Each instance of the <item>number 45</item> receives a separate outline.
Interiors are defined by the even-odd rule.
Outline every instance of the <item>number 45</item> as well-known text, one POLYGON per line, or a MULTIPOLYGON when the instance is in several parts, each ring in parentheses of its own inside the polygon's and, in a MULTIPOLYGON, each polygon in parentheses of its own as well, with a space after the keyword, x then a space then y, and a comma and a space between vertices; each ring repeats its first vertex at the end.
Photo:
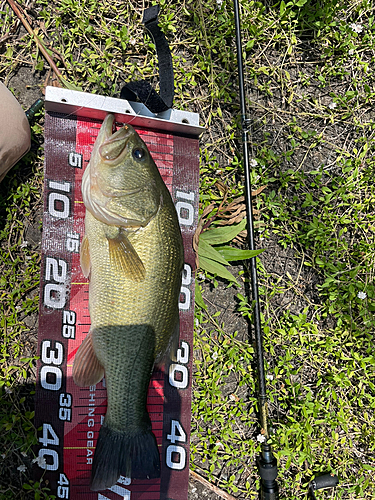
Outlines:
POLYGON ((58 485, 57 494, 58 498, 68 499, 69 497, 69 481, 65 474, 61 473, 60 472, 60 477, 58 483, 59 487, 58 485))

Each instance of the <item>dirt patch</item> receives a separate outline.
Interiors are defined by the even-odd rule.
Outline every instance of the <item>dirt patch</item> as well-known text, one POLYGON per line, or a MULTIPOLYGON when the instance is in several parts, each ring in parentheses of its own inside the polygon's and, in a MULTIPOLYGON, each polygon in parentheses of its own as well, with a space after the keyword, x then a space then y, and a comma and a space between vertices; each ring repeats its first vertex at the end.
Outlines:
POLYGON ((15 96, 23 108, 26 110, 38 99, 43 97, 42 90, 44 86, 44 81, 42 76, 38 73, 33 72, 31 68, 26 66, 24 67, 20 67, 9 79, 7 83, 8 88, 12 90, 12 92, 15 96))

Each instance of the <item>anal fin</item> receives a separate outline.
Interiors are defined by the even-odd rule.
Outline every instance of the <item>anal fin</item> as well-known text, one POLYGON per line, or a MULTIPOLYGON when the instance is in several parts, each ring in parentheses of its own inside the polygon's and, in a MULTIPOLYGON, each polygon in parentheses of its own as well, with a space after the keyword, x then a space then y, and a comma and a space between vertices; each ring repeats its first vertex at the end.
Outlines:
POLYGON ((73 365, 73 379, 76 385, 81 387, 85 387, 97 384, 104 377, 104 371, 103 367, 98 360, 94 351, 92 341, 91 330, 83 341, 76 354, 73 365))
POLYGON ((114 271, 121 274, 125 277, 134 281, 139 282, 144 280, 146 272, 143 262, 125 234, 120 232, 116 238, 108 238, 110 262, 114 271))

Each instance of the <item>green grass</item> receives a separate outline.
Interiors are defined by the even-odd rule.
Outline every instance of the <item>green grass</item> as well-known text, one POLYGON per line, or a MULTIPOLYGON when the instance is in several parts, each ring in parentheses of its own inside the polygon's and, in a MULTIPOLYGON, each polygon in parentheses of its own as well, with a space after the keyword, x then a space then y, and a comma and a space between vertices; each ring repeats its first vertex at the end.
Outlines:
MULTIPOLYGON (((306 486, 313 476, 328 470, 338 473, 342 486, 333 493, 318 493, 319 498, 371 499, 375 496, 374 423, 375 395, 374 320, 375 193, 374 182, 375 80, 374 75, 375 9, 370 1, 298 1, 268 3, 241 1, 247 102, 252 124, 252 188, 267 187, 256 197, 258 246, 266 250, 258 257, 273 445, 279 462, 279 482, 282 493, 290 499, 306 498, 306 486)), ((245 298, 250 276, 245 265, 231 269, 240 285, 230 284, 202 269, 196 274, 207 308, 196 307, 191 467, 222 488, 241 498, 255 498, 258 485, 254 456, 259 452, 254 347, 247 337, 247 320, 253 316, 245 298), (225 304, 217 306, 215 294, 226 298, 225 304)), ((239 123, 239 105, 232 3, 198 0, 173 3, 161 0, 160 21, 172 49, 175 71, 175 107, 198 112, 208 132, 201 138, 201 211, 211 203, 220 204, 224 195, 215 182, 219 179, 227 187, 228 202, 243 194, 244 185, 239 123)), ((29 402, 31 373, 35 357, 35 345, 27 350, 27 318, 35 313, 38 299, 31 293, 38 286, 39 256, 29 247, 21 248, 26 220, 40 205, 42 151, 35 148, 34 154, 4 180, 1 189, 2 235, 1 256, 2 332, 0 389, 1 393, 0 420, 2 450, 13 460, 12 485, 0 491, 7 500, 29 477, 15 468, 33 457, 29 449, 34 438, 29 402)), ((90 92, 117 96, 123 82, 158 74, 153 44, 140 27, 142 13, 140 3, 61 0, 50 2, 36 0, 31 16, 46 44, 60 54, 59 65, 66 79, 90 92)), ((20 35, 1 44, 0 77, 6 79, 23 63, 44 78, 46 64, 28 35, 20 35)), ((0 16, 2 35, 13 25, 14 15, 4 6, 0 16)), ((24 493, 29 499, 45 494, 35 485, 24 493)), ((35 129, 35 144, 42 142, 42 130, 35 129)))
POLYGON ((2 481, 0 492, 0 498, 18 498, 20 488, 25 477, 17 468, 25 464, 31 466, 32 446, 37 442, 33 422, 34 413, 32 400, 35 390, 36 330, 27 320, 36 316, 38 309, 38 302, 40 263, 40 256, 31 241, 27 241, 27 231, 30 219, 35 221, 41 205, 42 175, 41 157, 42 152, 35 137, 42 132, 38 124, 33 127, 33 142, 31 150, 3 181, 0 187, 0 205, 1 219, 0 236, 1 240, 0 253, 0 281, 1 307, 0 322, 2 339, 0 345, 0 397, 1 461, 0 470, 2 481), (3 483, 5 477, 7 482, 3 483))

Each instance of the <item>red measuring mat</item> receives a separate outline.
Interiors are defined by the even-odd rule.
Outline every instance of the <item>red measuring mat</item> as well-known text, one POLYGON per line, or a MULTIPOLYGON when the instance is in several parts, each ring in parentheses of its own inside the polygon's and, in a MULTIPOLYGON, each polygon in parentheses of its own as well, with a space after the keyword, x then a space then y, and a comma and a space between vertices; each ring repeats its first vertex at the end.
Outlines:
POLYGON ((192 238, 197 224, 198 203, 199 147, 197 138, 184 137, 154 130, 136 129, 147 145, 174 200, 183 237, 185 260, 179 307, 180 311, 180 339, 175 362, 169 362, 161 369, 154 371, 149 386, 147 406, 160 453, 161 465, 161 478, 151 480, 133 480, 123 477, 111 489, 101 492, 93 492, 88 488, 97 437, 106 412, 106 397, 105 378, 95 386, 82 388, 75 385, 72 378, 72 367, 75 354, 91 327, 88 305, 88 280, 83 276, 79 262, 80 245, 84 234, 85 207, 82 200, 81 189, 82 175, 90 159, 90 155, 101 125, 100 121, 47 113, 45 128, 45 179, 40 308, 38 341, 39 349, 35 420, 38 433, 36 477, 48 483, 57 498, 76 500, 160 500, 187 500, 191 403, 191 371, 193 347, 194 294, 192 238))

